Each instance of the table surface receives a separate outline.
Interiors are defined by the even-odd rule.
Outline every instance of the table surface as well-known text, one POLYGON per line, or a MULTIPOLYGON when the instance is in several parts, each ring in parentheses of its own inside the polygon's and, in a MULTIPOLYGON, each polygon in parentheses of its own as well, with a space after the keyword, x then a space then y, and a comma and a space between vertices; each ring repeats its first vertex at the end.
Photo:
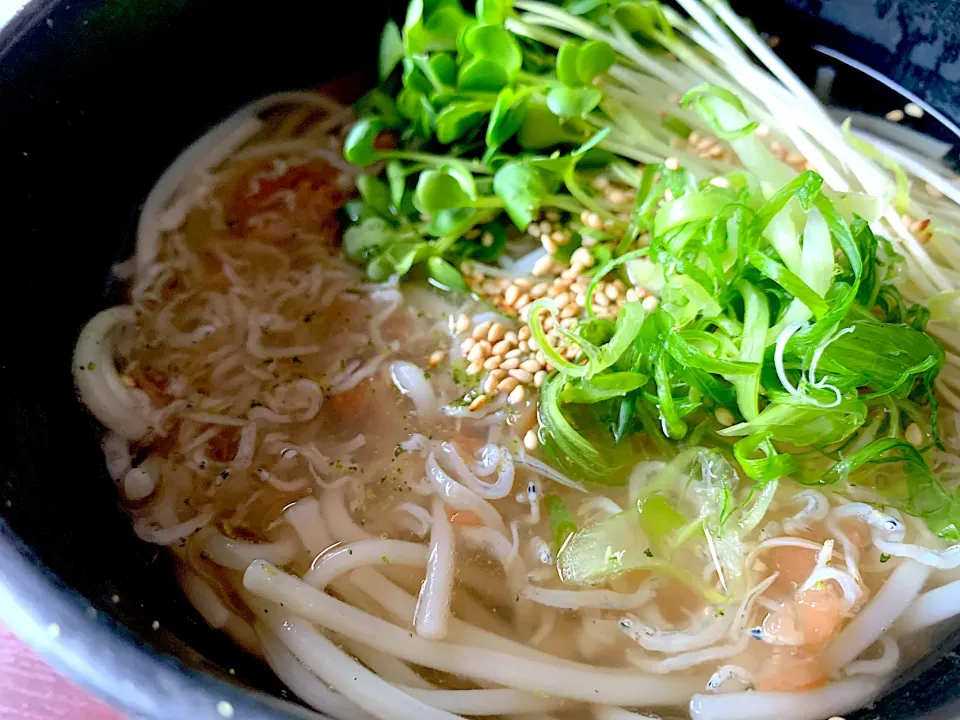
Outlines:
POLYGON ((69 682, 47 665, 8 630, 0 625, 0 720, 124 720, 120 715, 69 682))

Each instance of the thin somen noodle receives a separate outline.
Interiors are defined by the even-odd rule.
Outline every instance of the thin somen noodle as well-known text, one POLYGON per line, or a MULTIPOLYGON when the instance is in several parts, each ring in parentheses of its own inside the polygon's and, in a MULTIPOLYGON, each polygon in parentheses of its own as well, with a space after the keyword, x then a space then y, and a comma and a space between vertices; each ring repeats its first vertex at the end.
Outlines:
POLYGON ((625 4, 517 1, 467 12, 457 3, 413 4, 404 27, 386 26, 381 57, 382 84, 351 108, 313 91, 279 93, 247 105, 194 143, 163 173, 142 208, 134 257, 116 269, 128 283, 128 303, 98 313, 80 333, 73 359, 78 394, 106 429, 101 447, 139 539, 170 548, 185 595, 208 624, 264 660, 299 699, 334 719, 500 717, 621 720, 650 718, 822 720, 871 703, 929 643, 930 628, 960 615, 960 500, 957 479, 960 443, 959 194, 952 180, 913 154, 834 121, 767 45, 722 3, 679 0, 682 11, 648 2, 636 16, 625 4))

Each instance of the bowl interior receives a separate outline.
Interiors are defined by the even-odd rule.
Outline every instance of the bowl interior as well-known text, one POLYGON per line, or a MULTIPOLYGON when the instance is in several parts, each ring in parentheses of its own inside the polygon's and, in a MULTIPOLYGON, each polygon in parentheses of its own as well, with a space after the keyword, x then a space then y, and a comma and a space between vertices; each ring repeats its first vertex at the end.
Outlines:
MULTIPOLYGON (((131 3, 124 0, 38 1, 0 35, 0 145, 9 184, 3 217, 7 272, 0 287, 7 322, 0 348, 0 396, 5 410, 0 418, 0 543, 33 566, 49 568, 51 574, 13 581, 12 564, 0 562, 0 582, 30 584, 31 590, 10 596, 39 607, 45 596, 79 598, 126 629, 137 644, 230 682, 279 696, 284 691, 270 673, 205 624, 178 591, 166 553, 137 540, 120 510, 98 446, 99 429, 77 403, 68 364, 81 325, 120 293, 108 279, 111 264, 131 253, 138 209, 158 175, 186 145, 219 119, 252 98, 277 90, 308 87, 345 74, 372 72, 380 30, 387 15, 402 16, 404 3, 393 0, 335 3, 274 0, 266 11, 262 2, 236 0, 226 13, 220 4, 183 0, 131 3)), ((960 693, 960 666, 953 652, 959 639, 950 635, 924 679, 860 717, 918 718, 960 693)), ((85 643, 92 654, 112 652, 116 625, 95 625, 85 643)), ((771 11, 772 5, 755 2, 776 33, 788 18, 812 18, 771 11)), ((117 697, 108 683, 82 676, 117 697)))

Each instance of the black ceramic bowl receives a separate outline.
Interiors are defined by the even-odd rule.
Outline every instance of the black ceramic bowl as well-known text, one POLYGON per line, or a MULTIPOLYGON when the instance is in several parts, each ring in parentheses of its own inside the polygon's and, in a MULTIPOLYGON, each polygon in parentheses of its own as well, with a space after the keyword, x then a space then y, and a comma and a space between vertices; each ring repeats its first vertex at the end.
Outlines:
MULTIPOLYGON (((367 71, 375 57, 378 34, 388 13, 403 13, 398 3, 357 0, 351 3, 235 0, 35 0, 0 33, 0 161, 6 189, 0 192, 0 309, 0 618, 63 671, 131 715, 160 719, 284 718, 297 716, 298 706, 278 701, 286 693, 266 668, 208 628, 178 592, 166 554, 137 540, 121 512, 98 445, 98 430, 76 400, 68 365, 80 325, 109 302, 108 267, 130 251, 138 209, 155 179, 180 150, 212 124, 249 99, 276 90, 311 86, 346 73, 367 71)), ((772 0, 756 0, 744 7, 763 29, 784 38, 778 50, 811 81, 819 61, 809 47, 819 41, 864 61, 906 86, 955 120, 960 116, 960 5, 952 0, 794 0, 796 7, 772 0)), ((960 695, 959 638, 951 634, 922 665, 908 673, 900 688, 857 717, 891 719, 957 717, 949 708, 960 695)), ((848 80, 845 103, 883 112, 892 100, 857 77, 848 80)))

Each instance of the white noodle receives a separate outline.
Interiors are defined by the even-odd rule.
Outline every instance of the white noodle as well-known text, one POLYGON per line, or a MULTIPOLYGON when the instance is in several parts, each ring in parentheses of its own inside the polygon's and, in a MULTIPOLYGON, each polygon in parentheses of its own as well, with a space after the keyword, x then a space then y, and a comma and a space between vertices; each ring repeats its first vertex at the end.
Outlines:
POLYGON ((118 306, 101 312, 88 322, 82 331, 76 345, 73 361, 73 372, 78 391, 84 404, 105 426, 118 435, 133 440, 141 438, 152 429, 147 414, 151 408, 149 400, 144 394, 135 392, 123 384, 114 364, 114 335, 117 329, 135 325, 134 309, 130 306, 118 306))
POLYGON ((408 519, 407 528, 414 534, 421 538, 425 538, 429 531, 431 523, 431 516, 429 512, 421 506, 410 503, 402 503, 395 508, 395 511, 405 513, 408 519))
POLYGON ((315 630, 308 622, 274 608, 274 612, 262 616, 261 620, 289 650, 317 675, 343 695, 366 711, 383 720, 455 720, 455 715, 433 708, 387 682, 346 654, 325 636, 315 630))
POLYGON ((443 502, 436 496, 433 501, 431 535, 425 578, 422 584, 414 616, 414 626, 420 636, 432 639, 442 639, 446 637, 449 620, 455 569, 455 536, 443 502))
POLYGON ((102 445, 108 473, 114 481, 121 481, 132 466, 132 458, 128 441, 118 433, 108 431, 105 435, 102 445))
POLYGON ((288 537, 281 541, 273 543, 254 543, 228 538, 217 532, 212 532, 202 539, 202 548, 205 556, 218 565, 235 570, 243 570, 254 560, 262 559, 278 565, 283 565, 292 561, 296 552, 296 543, 293 539, 288 537))
POLYGON ((371 536, 354 523, 347 509, 342 486, 328 488, 320 498, 320 504, 323 517, 332 536, 338 542, 348 542, 367 539, 371 536))
POLYGON ((714 694, 710 695, 695 694, 690 702, 690 713, 692 720, 784 720, 822 720, 827 717, 843 714, 863 706, 876 696, 884 684, 884 679, 867 676, 849 679, 817 689, 797 692, 760 692, 752 691, 714 694))
MULTIPOLYGON (((411 688, 428 689, 435 687, 412 669, 405 663, 391 656, 379 652, 375 649, 363 644, 341 637, 336 637, 339 644, 365 665, 384 679, 396 685, 406 685, 411 688)), ((351 599, 345 598, 350 602, 355 604, 360 600, 357 598, 351 599)), ((344 589, 338 585, 337 592, 339 593, 344 589)), ((358 596, 363 594, 353 590, 358 596)))
POLYGON ((365 711, 339 693, 332 690, 311 671, 306 668, 295 655, 288 650, 271 631, 259 624, 256 629, 267 661, 271 668, 285 685, 299 698, 327 716, 340 720, 374 720, 374 716, 365 711))
POLYGON ((284 511, 284 517, 298 535, 301 543, 311 555, 316 556, 331 547, 335 542, 324 520, 320 503, 315 497, 305 497, 284 511))
POLYGON ((822 665, 830 672, 835 673, 854 660, 886 632, 919 593, 930 574, 931 569, 924 565, 908 560, 900 564, 885 581, 876 594, 850 623, 836 636, 822 654, 822 665))
POLYGON ((955 581, 919 595, 907 608, 894 626, 897 632, 902 635, 908 635, 952 617, 960 613, 960 581, 955 581))
POLYGON ((244 586, 254 594, 277 603, 282 602, 287 610, 338 633, 419 665, 520 689, 589 702, 603 701, 623 705, 663 706, 683 703, 706 679, 695 676, 684 678, 654 677, 639 673, 575 663, 542 663, 521 655, 476 647, 468 647, 449 642, 428 640, 347 605, 262 562, 251 563, 244 576, 244 586))
POLYGON ((427 690, 400 686, 405 692, 431 706, 451 712, 472 716, 479 716, 521 714, 559 710, 564 706, 564 700, 540 696, 530 693, 508 688, 496 689, 452 690, 435 689, 427 690))
POLYGON ((372 565, 388 564, 392 566, 422 568, 428 563, 429 549, 427 545, 391 539, 372 538, 343 544, 318 557, 309 572, 303 578, 304 582, 322 590, 341 576, 357 568, 372 565))
POLYGON ((593 608, 615 610, 631 610, 646 604, 656 593, 656 584, 652 582, 645 582, 633 593, 621 593, 610 590, 573 590, 553 589, 528 586, 523 589, 522 596, 538 604, 561 609, 575 610, 586 608, 593 608))
POLYGON ((889 676, 896 668, 900 660, 900 651, 897 642, 887 634, 878 638, 878 643, 881 647, 882 653, 880 657, 875 659, 863 659, 852 662, 844 668, 844 674, 848 676, 860 675, 864 674, 869 675, 889 676))
POLYGON ((180 577, 184 593, 188 599, 210 626, 215 629, 223 629, 227 624, 232 613, 221 601, 211 586, 198 574, 187 568, 180 577))
POLYGON ((420 368, 412 363, 404 361, 395 361, 390 364, 389 371, 392 382, 401 393, 411 399, 418 412, 428 412, 434 410, 437 405, 436 395, 431 385, 420 368))

